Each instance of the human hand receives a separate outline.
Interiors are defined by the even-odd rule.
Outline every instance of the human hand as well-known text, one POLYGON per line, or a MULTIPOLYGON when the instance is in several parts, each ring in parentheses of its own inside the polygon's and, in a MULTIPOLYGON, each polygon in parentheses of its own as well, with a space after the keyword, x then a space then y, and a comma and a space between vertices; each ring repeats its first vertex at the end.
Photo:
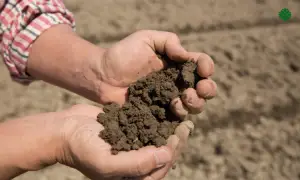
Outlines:
POLYGON ((211 58, 207 55, 203 53, 193 52, 187 52, 180 44, 179 38, 175 34, 168 32, 144 30, 133 34, 120 41, 104 52, 101 61, 95 60, 94 71, 97 72, 100 79, 98 86, 100 101, 104 103, 111 102, 124 103, 126 99, 127 88, 132 83, 154 71, 162 70, 166 65, 162 60, 157 57, 156 52, 160 54, 166 54, 171 60, 178 61, 185 61, 192 60, 197 62, 197 71, 199 75, 205 79, 199 81, 196 86, 196 89, 189 88, 184 92, 185 96, 181 96, 184 98, 177 98, 172 101, 171 106, 177 115, 183 117, 190 113, 195 114, 202 111, 206 99, 210 99, 216 95, 216 86, 215 82, 207 78, 213 74, 214 70, 214 64, 211 58))
POLYGON ((142 148, 136 151, 123 152, 119 152, 118 155, 112 155, 110 150, 111 146, 99 137, 99 132, 105 128, 96 121, 96 117, 102 110, 98 107, 87 105, 77 105, 67 110, 63 111, 63 118, 62 122, 64 127, 62 130, 65 144, 60 152, 57 156, 59 162, 77 169, 91 179, 121 179, 124 177, 132 177, 132 179, 149 180, 160 180, 165 176, 180 153, 186 142, 190 132, 193 128, 193 124, 189 121, 186 121, 177 127, 175 134, 171 136, 167 141, 167 145, 157 148, 150 146, 142 148))
POLYGON ((194 114, 198 113, 203 109, 206 99, 210 99, 216 95, 216 84, 208 78, 214 73, 214 64, 211 58, 207 55, 203 53, 191 52, 186 51, 180 44, 179 38, 174 34, 169 32, 146 30, 139 31, 125 38, 108 49, 100 48, 86 41, 74 33, 70 27, 66 25, 57 25, 44 32, 34 43, 31 49, 27 65, 27 73, 33 77, 67 89, 94 101, 102 103, 116 102, 122 105, 125 101, 128 86, 132 83, 154 71, 160 70, 166 66, 157 56, 156 53, 165 54, 172 60, 177 61, 185 61, 192 60, 198 63, 198 74, 205 79, 198 81, 196 89, 189 88, 183 93, 187 94, 181 98, 175 98, 171 104, 171 106, 176 114, 183 117, 189 112, 194 114))

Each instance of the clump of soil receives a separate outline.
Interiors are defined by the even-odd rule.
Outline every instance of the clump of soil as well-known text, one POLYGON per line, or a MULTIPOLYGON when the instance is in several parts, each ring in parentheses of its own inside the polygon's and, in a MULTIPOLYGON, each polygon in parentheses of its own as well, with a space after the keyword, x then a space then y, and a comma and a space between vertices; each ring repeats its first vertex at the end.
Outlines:
POLYGON ((104 113, 100 113, 97 118, 98 122, 102 124, 105 128, 103 131, 101 131, 99 136, 112 146, 111 152, 116 155, 120 151, 125 151, 136 150, 142 147, 150 145, 154 145, 158 147, 166 144, 166 139, 173 134, 175 129, 179 124, 182 121, 172 113, 169 107, 171 100, 181 95, 184 90, 188 88, 194 88, 196 84, 200 79, 196 72, 196 65, 194 62, 190 61, 183 63, 176 63, 169 60, 165 57, 161 57, 168 63, 168 68, 151 74, 131 85, 128 90, 128 100, 121 108, 118 104, 112 103, 103 107, 104 113))

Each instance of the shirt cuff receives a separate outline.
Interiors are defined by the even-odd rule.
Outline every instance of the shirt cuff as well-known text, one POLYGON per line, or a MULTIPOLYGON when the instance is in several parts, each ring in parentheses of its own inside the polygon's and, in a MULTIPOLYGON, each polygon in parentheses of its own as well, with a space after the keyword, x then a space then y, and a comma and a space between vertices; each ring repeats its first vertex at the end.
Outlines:
MULTIPOLYGON (((35 79, 26 73, 26 68, 27 62, 29 55, 29 51, 33 43, 44 31, 48 29, 54 25, 61 24, 69 24, 75 31, 75 22, 72 14, 63 7, 65 6, 42 5, 32 3, 27 5, 23 10, 27 10, 25 13, 22 11, 13 18, 11 19, 10 24, 7 19, 7 26, 2 26, 3 33, 2 37, 1 48, 5 64, 6 64, 10 72, 11 76, 14 80, 23 84, 28 84, 35 79)), ((4 10, 8 15, 12 13, 12 10, 6 9, 7 5, 4 10)))
POLYGON ((16 76, 12 75, 13 79, 19 82, 26 83, 30 82, 34 80, 34 78, 30 76, 26 73, 26 63, 29 56, 29 50, 31 47, 33 43, 44 31, 48 29, 54 25, 61 24, 69 24, 71 25, 69 20, 65 18, 62 14, 58 13, 54 14, 50 13, 45 13, 40 15, 40 16, 36 18, 24 29, 17 35, 12 43, 11 47, 9 51, 10 54, 13 62, 15 62, 15 63, 19 70, 19 72, 16 76))

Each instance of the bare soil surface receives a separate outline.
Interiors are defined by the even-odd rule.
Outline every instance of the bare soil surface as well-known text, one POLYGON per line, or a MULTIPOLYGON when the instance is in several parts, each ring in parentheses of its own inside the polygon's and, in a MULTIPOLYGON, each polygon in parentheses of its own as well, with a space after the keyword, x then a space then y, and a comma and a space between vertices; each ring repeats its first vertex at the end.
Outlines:
MULTIPOLYGON (((300 0, 225 0, 221 1, 213 0, 113 0, 91 0, 87 3, 83 0, 65 0, 66 4, 75 14, 78 26, 77 30, 80 35, 94 43, 107 47, 123 37, 139 29, 153 29, 174 31, 178 34, 185 48, 192 51, 203 51, 212 56, 216 64, 216 74, 212 77, 218 84, 218 96, 207 104, 205 111, 199 115, 190 117, 196 124, 195 132, 189 141, 189 147, 183 155, 175 170, 171 170, 167 178, 174 180, 292 180, 300 180, 300 52, 300 0), (290 21, 284 22, 279 19, 277 14, 283 8, 290 8, 293 17, 290 21)), ((90 102, 76 95, 41 82, 32 83, 29 87, 24 87, 11 81, 4 65, 0 64, 0 89, 1 105, 0 118, 4 120, 15 117, 40 112, 56 111, 70 106, 77 103, 90 102)), ((58 180, 81 180, 86 178, 75 170, 60 165, 56 165, 40 171, 27 173, 15 179, 18 180, 39 180, 43 179, 58 180)))

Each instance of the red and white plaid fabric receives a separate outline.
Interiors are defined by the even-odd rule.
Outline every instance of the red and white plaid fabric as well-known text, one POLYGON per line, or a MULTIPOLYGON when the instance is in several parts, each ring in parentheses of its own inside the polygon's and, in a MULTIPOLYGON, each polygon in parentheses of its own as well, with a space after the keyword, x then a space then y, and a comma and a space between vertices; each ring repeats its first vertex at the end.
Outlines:
POLYGON ((75 29, 75 21, 71 12, 68 11, 64 5, 62 0, 0 0, 0 51, 13 79, 21 83, 27 84, 33 80, 26 72, 26 64, 29 54, 29 50, 32 44, 42 32, 54 25, 59 24, 68 24, 75 29))

